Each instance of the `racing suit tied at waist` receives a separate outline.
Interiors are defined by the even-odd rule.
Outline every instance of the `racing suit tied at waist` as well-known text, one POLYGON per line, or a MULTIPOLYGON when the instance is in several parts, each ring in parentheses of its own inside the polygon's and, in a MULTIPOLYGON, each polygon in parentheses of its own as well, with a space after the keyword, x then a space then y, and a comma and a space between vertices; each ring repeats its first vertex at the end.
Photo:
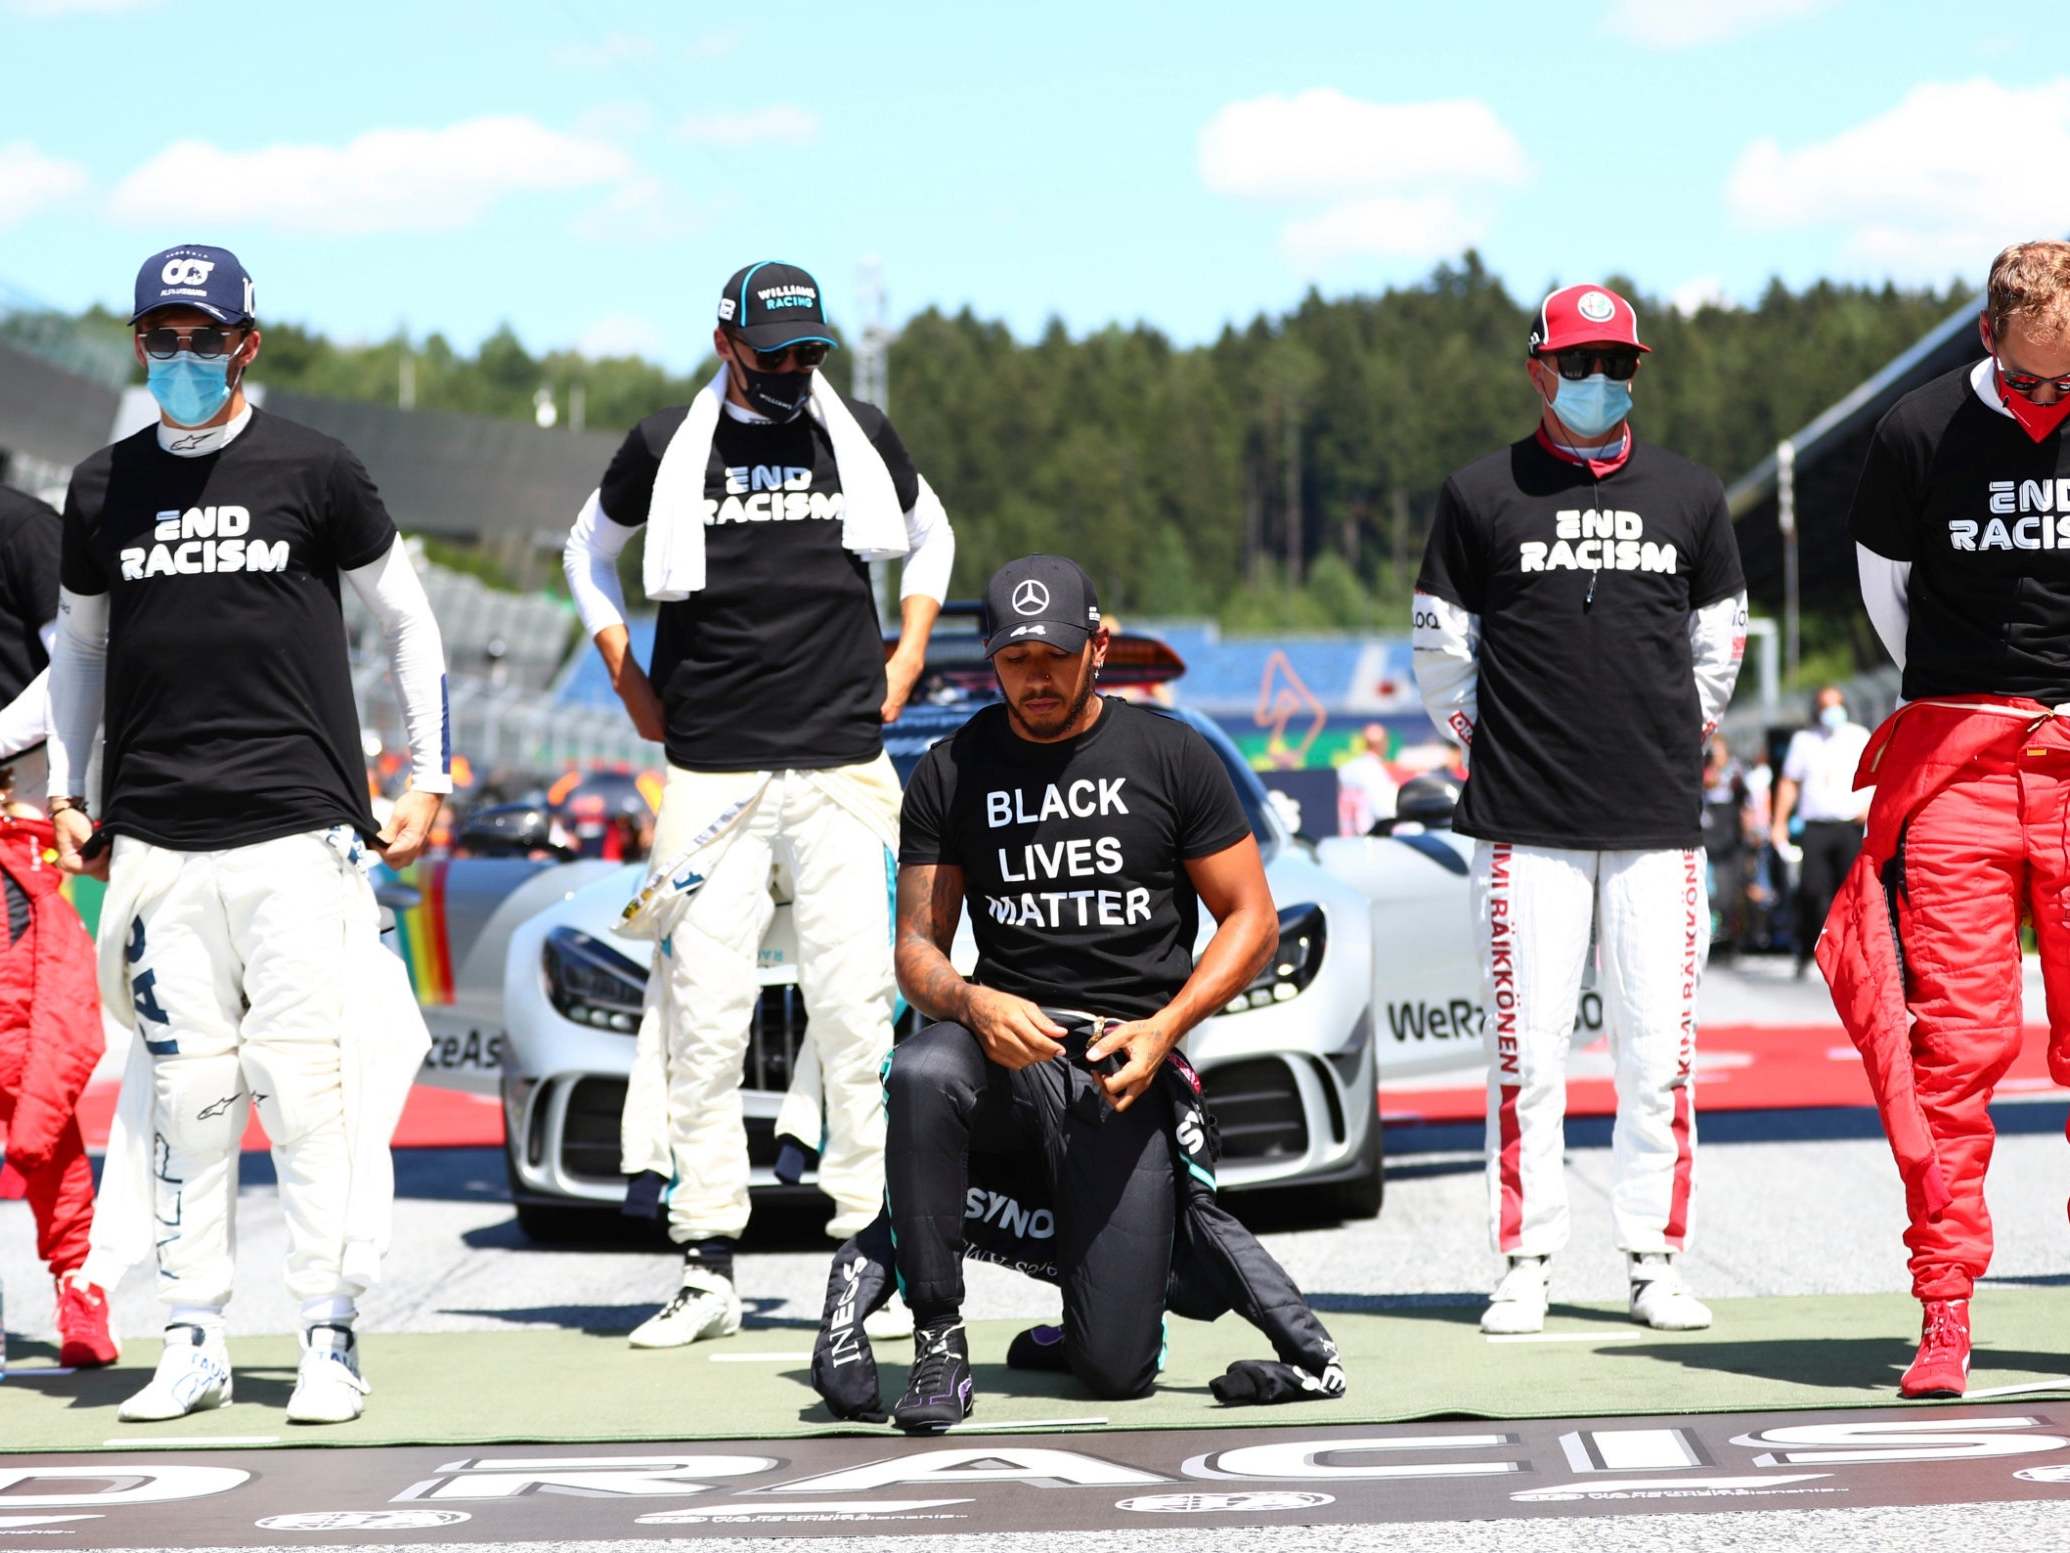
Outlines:
POLYGON ((2021 697, 1978 696, 1920 701, 1898 708, 1873 734, 1858 765, 1854 787, 1875 786, 1864 842, 1826 921, 1815 952, 1843 1025, 1860 1054, 1916 1219, 1938 1220, 1951 1201, 1950 1187, 1915 1088, 1902 950, 1889 885, 1902 883, 1897 868, 1907 824, 1934 796, 1965 776, 2016 769, 2027 747, 2070 754, 2070 706, 2051 708, 2021 697))
MULTIPOLYGON (((612 930, 619 937, 655 943, 621 1125, 621 1169, 627 1174, 674 1175, 669 1116, 667 1039, 662 1003, 671 938, 688 906, 779 778, 804 781, 866 826, 892 855, 896 856, 902 790, 889 756, 881 752, 873 761, 823 770, 800 771, 700 772, 669 765, 648 875, 612 930)), ((793 1067, 797 1107, 817 1115, 819 1069, 808 1026, 806 1044, 793 1067)))

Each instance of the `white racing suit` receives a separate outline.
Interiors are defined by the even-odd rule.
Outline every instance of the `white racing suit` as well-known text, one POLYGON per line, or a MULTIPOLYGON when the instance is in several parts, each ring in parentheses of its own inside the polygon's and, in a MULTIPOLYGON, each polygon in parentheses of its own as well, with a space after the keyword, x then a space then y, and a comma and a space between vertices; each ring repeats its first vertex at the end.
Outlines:
POLYGON ((380 944, 378 914, 364 870, 370 858, 349 826, 214 852, 177 852, 121 835, 115 842, 101 929, 100 978, 106 1006, 136 1031, 104 1170, 88 1273, 108 1288, 156 1242, 161 1297, 175 1320, 212 1319, 226 1307, 232 1288, 237 1157, 249 1110, 255 1104, 271 1141, 288 1237, 287 1282, 307 1321, 353 1319, 356 1297, 374 1281, 387 1239, 394 1187, 388 1143, 429 1040, 403 965, 380 944))
POLYGON ((703 773, 670 766, 652 853, 654 868, 618 932, 655 941, 648 998, 622 1121, 622 1168, 629 1176, 651 1171, 669 1179, 664 1197, 671 1236, 678 1243, 743 1233, 750 1215, 749 1163, 740 1088, 751 1023, 761 987, 757 956, 775 908, 770 892, 772 867, 782 862, 794 881, 793 915, 808 1033, 778 1130, 820 1148, 817 1182, 837 1206, 827 1232, 843 1240, 868 1224, 882 1206, 884 1122, 878 1073, 891 1045, 897 992, 892 960, 892 897, 900 788, 888 755, 866 764, 818 771, 703 773))
POLYGON ((1476 844, 1471 877, 1472 906, 1483 966, 1484 1032, 1490 1055, 1486 1166, 1492 1243, 1504 1255, 1549 1256, 1565 1247, 1570 1229, 1563 1173, 1566 1065, 1594 925, 1601 957, 1598 978, 1614 1055, 1617 1108, 1613 1136, 1613 1214, 1618 1246, 1629 1253, 1680 1252, 1687 1246, 1696 1129, 1693 1082, 1697 987, 1708 952, 1710 922, 1704 857, 1700 850, 1578 851, 1480 840, 1476 844))

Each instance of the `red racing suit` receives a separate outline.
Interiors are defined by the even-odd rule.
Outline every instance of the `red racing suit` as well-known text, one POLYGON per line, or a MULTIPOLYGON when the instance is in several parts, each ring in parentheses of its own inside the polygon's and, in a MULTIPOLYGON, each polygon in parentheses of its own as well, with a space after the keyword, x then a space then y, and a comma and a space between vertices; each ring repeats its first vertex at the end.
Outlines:
POLYGON ((2049 1070, 2057 1083, 2070 1085, 2070 709, 2052 709, 2022 697, 1976 696, 1916 702, 1895 712, 1873 735, 1858 768, 1856 786, 1876 785, 1865 842, 1829 915, 1815 953, 1845 1028, 1860 1052, 1906 1189, 1914 1293, 1920 1299, 1964 1299, 1989 1263, 1993 1241, 1983 1187, 1995 1137, 1987 1104, 2018 1052, 2022 1035, 2019 918, 2031 915, 2039 947, 2050 1025, 2049 1070))
POLYGON ((0 948, 0 1132, 4 1132, 6 1163, 24 1178, 38 1233, 38 1251, 56 1276, 76 1268, 86 1257, 93 1207, 93 1177, 75 1114, 78 1099, 104 1048, 93 944, 69 903, 58 893, 62 879, 55 865, 52 827, 48 821, 0 816, 0 891, 7 907, 4 946, 0 948))

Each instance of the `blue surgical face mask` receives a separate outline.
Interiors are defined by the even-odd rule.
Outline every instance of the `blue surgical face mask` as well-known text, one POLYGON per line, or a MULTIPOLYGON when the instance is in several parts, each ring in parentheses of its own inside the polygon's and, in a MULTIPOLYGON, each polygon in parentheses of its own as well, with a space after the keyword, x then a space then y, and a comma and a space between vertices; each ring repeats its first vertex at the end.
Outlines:
POLYGON ((1579 380, 1560 379, 1553 407, 1561 422, 1579 438, 1590 441, 1602 438, 1628 416, 1632 402, 1629 386, 1598 373, 1579 380))
POLYGON ((1848 716, 1845 705, 1828 705, 1820 710, 1819 717, 1820 723, 1829 730, 1837 730, 1847 724, 1848 716))
POLYGON ((150 358, 147 363, 147 387, 164 412, 176 424, 189 427, 202 425, 213 418, 229 400, 233 389, 229 377, 231 353, 204 360, 185 350, 168 359, 150 358))

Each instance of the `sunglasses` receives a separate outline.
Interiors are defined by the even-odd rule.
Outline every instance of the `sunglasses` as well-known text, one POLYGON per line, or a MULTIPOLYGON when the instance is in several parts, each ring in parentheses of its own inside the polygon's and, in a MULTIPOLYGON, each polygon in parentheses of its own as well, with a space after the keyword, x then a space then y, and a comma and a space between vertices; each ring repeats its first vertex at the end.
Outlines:
POLYGON ((2051 378, 2007 371, 2001 363, 1999 368, 2005 387, 2030 399, 2033 394, 2045 386, 2053 388, 2058 396, 2070 396, 2070 377, 2051 378))
POLYGON ((1580 347, 1544 353, 1540 357, 1552 362, 1562 378, 1572 381, 1581 381, 1596 371, 1615 381, 1628 381, 1637 370, 1640 357, 1638 352, 1627 349, 1602 350, 1580 347))
POLYGON ((778 371, 793 357, 801 368, 815 368, 822 364, 828 355, 829 346, 823 341, 806 341, 766 351, 752 349, 739 342, 761 370, 778 371))
POLYGON ((183 330, 162 326, 143 331, 138 336, 147 355, 160 360, 170 360, 183 349, 204 360, 214 359, 233 349, 231 331, 212 325, 183 330))

